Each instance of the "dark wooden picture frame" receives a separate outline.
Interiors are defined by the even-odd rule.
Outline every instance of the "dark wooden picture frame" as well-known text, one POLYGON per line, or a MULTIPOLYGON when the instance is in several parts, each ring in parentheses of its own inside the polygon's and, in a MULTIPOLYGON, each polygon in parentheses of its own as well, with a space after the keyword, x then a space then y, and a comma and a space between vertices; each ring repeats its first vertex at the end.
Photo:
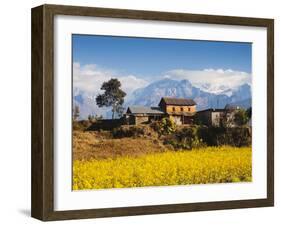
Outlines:
POLYGON ((99 8, 52 5, 43 5, 32 9, 32 188, 31 213, 32 217, 45 221, 105 217, 168 213, 227 209, 274 206, 274 20, 270 19, 218 16, 175 13, 99 8), (255 199, 232 201, 204 202, 205 203, 184 203, 163 205, 93 209, 81 210, 59 211, 54 211, 54 149, 53 145, 54 125, 54 40, 54 15, 87 16, 149 20, 163 21, 189 22, 210 24, 233 25, 263 27, 267 28, 267 143, 267 198, 263 199, 255 199))

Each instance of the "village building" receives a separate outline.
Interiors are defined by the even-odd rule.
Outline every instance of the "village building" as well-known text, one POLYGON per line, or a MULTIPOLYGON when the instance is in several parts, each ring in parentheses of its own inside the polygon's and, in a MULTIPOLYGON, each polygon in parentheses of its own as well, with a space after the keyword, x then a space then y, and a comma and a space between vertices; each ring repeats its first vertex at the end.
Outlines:
MULTIPOLYGON (((198 123, 201 124, 208 126, 213 126, 217 127, 222 125, 223 119, 227 127, 236 127, 237 125, 235 122, 235 116, 236 112, 244 108, 238 105, 231 104, 227 104, 224 109, 219 109, 211 108, 199 111, 196 114, 196 118, 198 123)), ((248 125, 251 126, 251 120, 249 120, 248 125)))
POLYGON ((195 115, 196 111, 196 104, 194 100, 193 99, 183 98, 175 98, 165 97, 160 100, 159 105, 160 109, 162 109, 168 117, 174 121, 177 125, 188 124, 192 124, 193 122, 193 116, 195 115))
POLYGON ((199 111, 196 113, 198 122, 201 124, 208 126, 213 126, 217 127, 221 125, 222 120, 225 115, 225 109, 218 109, 211 108, 207 109, 199 111))
POLYGON ((129 106, 127 110, 125 115, 127 123, 131 125, 135 125, 147 123, 157 120, 159 120, 164 116, 164 112, 158 107, 153 107, 135 106, 129 106))
POLYGON ((196 103, 191 99, 183 98, 179 98, 163 97, 160 101, 158 107, 154 107, 132 106, 128 107, 125 116, 128 124, 135 125, 146 123, 153 121, 163 119, 161 118, 167 117, 171 119, 178 125, 189 124, 193 124, 193 117, 196 112, 196 103))

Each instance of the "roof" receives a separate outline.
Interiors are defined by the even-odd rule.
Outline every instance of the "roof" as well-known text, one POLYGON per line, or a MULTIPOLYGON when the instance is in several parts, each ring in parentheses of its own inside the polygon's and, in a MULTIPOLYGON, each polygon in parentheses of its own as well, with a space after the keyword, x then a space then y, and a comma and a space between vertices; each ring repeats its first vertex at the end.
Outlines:
POLYGON ((175 98, 167 97, 163 97, 160 101, 159 105, 162 101, 166 104, 169 105, 186 106, 191 106, 196 105, 195 101, 193 99, 183 98, 175 98))
POLYGON ((207 108, 209 109, 200 110, 202 111, 197 111, 197 113, 209 111, 212 112, 224 112, 225 110, 226 109, 221 109, 217 108, 219 109, 213 108, 207 108))
POLYGON ((226 104, 225 109, 228 110, 233 110, 244 109, 242 107, 236 104, 226 104))
POLYGON ((129 114, 164 114, 164 112, 159 109, 161 108, 157 107, 153 107, 137 106, 132 106, 128 107, 128 108, 126 113, 129 114))

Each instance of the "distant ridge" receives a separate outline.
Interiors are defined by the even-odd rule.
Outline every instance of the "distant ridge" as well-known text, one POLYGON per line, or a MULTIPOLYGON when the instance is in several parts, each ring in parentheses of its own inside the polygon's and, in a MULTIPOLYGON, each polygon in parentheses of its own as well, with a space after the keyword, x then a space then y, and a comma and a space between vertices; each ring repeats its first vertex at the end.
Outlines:
MULTIPOLYGON (((135 90, 132 94, 126 97, 124 107, 133 106, 147 106, 145 107, 157 106, 162 97, 166 97, 189 98, 194 100, 197 105, 197 110, 202 110, 208 108, 224 108, 226 104, 232 103, 248 109, 251 105, 251 86, 247 84, 243 84, 235 89, 228 89, 219 93, 213 93, 204 91, 197 87, 192 85, 190 81, 186 80, 175 80, 166 78, 164 79, 155 81, 143 88, 135 90)), ((86 119, 89 114, 98 115, 103 115, 103 117, 108 118, 111 116, 110 108, 98 108, 95 103, 95 95, 90 94, 79 90, 75 90, 73 98, 73 104, 80 106, 80 117, 86 119)))

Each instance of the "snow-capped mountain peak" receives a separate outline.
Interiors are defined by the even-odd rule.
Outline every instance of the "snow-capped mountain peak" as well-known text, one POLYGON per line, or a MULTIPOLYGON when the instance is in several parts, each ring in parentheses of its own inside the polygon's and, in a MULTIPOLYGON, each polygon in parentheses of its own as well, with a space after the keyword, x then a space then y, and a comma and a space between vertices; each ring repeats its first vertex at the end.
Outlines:
MULTIPOLYGON (((168 78, 163 79, 152 82, 143 88, 137 89, 133 92, 125 97, 125 102, 124 107, 133 105, 148 106, 157 106, 161 98, 164 97, 192 98, 197 104, 197 110, 200 110, 208 108, 224 108, 226 104, 233 103, 242 103, 248 108, 251 104, 251 87, 248 83, 231 89, 228 85, 219 85, 207 83, 199 86, 197 84, 193 84, 188 80, 175 80, 168 78)), ((80 112, 81 118, 86 118, 89 114, 100 115, 107 117, 110 110, 110 108, 99 108, 95 102, 95 95, 90 93, 84 92, 75 88, 73 91, 73 102, 80 107, 80 112)))

